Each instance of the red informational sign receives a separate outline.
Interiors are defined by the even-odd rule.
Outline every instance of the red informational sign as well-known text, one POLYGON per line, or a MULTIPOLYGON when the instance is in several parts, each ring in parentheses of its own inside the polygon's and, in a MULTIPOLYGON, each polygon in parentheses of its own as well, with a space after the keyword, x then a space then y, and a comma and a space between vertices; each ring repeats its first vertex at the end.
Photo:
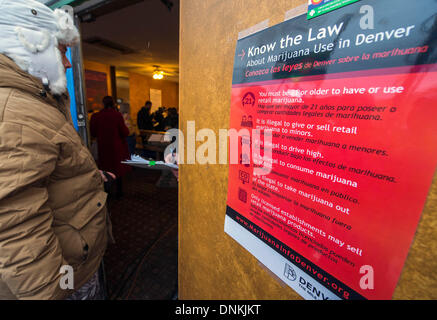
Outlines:
MULTIPOLYGON (((425 37, 427 33, 413 34, 413 30, 425 25, 419 21, 402 23, 403 11, 397 14, 396 27, 411 31, 417 43, 402 43, 399 39, 382 43, 360 47, 359 10, 367 1, 347 6, 349 34, 342 34, 342 42, 349 36, 356 45, 324 55, 314 53, 269 64, 274 53, 267 54, 264 65, 253 66, 248 56, 244 61, 237 55, 232 92, 230 128, 271 130, 273 134, 271 144, 252 136, 250 144, 272 151, 272 159, 264 162, 252 158, 250 165, 230 165, 229 172, 227 223, 225 230, 304 297, 310 299, 390 299, 397 284, 420 217, 437 164, 437 68, 435 62, 436 36, 425 37), (269 167, 270 173, 262 175, 253 174, 254 166, 269 167), (349 17, 356 13, 356 23, 349 17)), ((272 44, 288 38, 294 24, 307 25, 308 33, 301 37, 310 41, 314 26, 300 17, 239 42, 237 54, 245 48, 248 53, 261 42, 272 44)), ((326 24, 342 21, 339 15, 326 20, 313 19, 311 23, 326 24)), ((370 32, 385 34, 388 24, 370 32)), ((383 5, 374 10, 383 13, 383 5)), ((427 20, 422 11, 420 20, 427 20)), ((413 7, 405 10, 421 10, 413 7)))

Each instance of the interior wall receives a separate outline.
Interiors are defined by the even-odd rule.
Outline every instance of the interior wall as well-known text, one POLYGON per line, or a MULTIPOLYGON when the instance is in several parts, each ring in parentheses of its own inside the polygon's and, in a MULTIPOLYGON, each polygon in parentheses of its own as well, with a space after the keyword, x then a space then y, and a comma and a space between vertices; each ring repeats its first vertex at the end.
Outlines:
MULTIPOLYGON (((179 299, 302 299, 299 295, 279 280, 264 267, 248 252, 223 232, 227 195, 227 181, 228 169, 226 165, 193 165, 185 164, 180 167, 179 210, 179 299)), ((238 33, 268 19, 269 26, 282 22, 287 11, 308 2, 305 0, 181 0, 180 59, 180 126, 186 137, 187 129, 187 121, 195 121, 196 130, 203 128, 210 128, 218 135, 219 128, 229 129, 229 118, 233 63, 238 33)), ((398 299, 437 299, 437 218, 435 214, 437 207, 437 180, 435 178, 412 246, 393 298, 398 299)))
POLYGON ((117 87, 117 98, 119 99, 123 99, 123 102, 129 103, 130 96, 129 89, 130 88, 121 87, 117 87))
POLYGON ((130 101, 129 79, 124 77, 118 77, 116 78, 117 90, 117 98, 119 99, 123 99, 123 102, 129 103, 130 101))
MULTIPOLYGON (((150 99, 150 89, 157 89, 162 91, 162 106, 168 108, 173 107, 179 109, 179 84, 175 82, 163 80, 156 80, 150 77, 149 77, 135 73, 129 73, 129 92, 131 112, 132 118, 136 121, 138 111, 144 106, 145 102, 150 99)), ((160 106, 152 106, 153 110, 160 106)))

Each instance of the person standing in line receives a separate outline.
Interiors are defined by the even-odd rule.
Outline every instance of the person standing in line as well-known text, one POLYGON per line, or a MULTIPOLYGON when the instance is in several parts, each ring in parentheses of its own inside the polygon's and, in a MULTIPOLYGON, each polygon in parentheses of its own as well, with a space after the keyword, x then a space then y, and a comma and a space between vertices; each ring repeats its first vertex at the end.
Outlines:
POLYGON ((122 183, 122 177, 132 169, 129 166, 121 163, 122 161, 130 159, 127 142, 127 138, 129 135, 129 130, 125 124, 122 114, 117 109, 113 97, 107 96, 102 99, 104 109, 93 115, 90 122, 90 130, 91 136, 97 138, 98 154, 98 165, 101 170, 113 172, 116 176, 116 195, 118 198, 123 196, 122 183))
POLYGON ((172 107, 168 109, 168 114, 166 118, 164 120, 164 130, 175 129, 177 129, 179 126, 179 119, 177 109, 172 107))
POLYGON ((137 116, 137 124, 139 129, 142 130, 154 130, 153 117, 151 113, 152 103, 151 101, 146 101, 145 104, 138 113, 137 116))
POLYGON ((112 239, 111 226, 106 205, 107 194, 103 190, 105 174, 98 169, 88 149, 74 128, 70 114, 65 71, 72 66, 65 55, 67 48, 79 42, 79 35, 68 8, 52 10, 36 0, 0 0, 0 259, 0 299, 103 299, 104 293, 97 275, 108 243, 108 239, 112 239), (61 283, 65 270, 70 276, 71 283, 61 283))
POLYGON ((164 121, 165 117, 166 109, 165 107, 159 107, 158 110, 157 110, 152 114, 154 123, 154 129, 152 130, 159 131, 164 131, 164 121))

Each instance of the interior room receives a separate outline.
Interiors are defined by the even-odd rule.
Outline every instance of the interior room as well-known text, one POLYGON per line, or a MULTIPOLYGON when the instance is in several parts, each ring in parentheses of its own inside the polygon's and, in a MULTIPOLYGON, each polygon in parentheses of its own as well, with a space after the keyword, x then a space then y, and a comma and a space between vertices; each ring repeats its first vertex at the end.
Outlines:
MULTIPOLYGON (((150 113, 154 113, 161 107, 179 109, 179 1, 146 0, 142 1, 124 0, 120 1, 87 1, 75 7, 75 11, 80 21, 80 29, 82 41, 82 51, 88 120, 96 113, 103 109, 102 100, 104 96, 112 96, 118 105, 129 104, 129 116, 135 132, 135 153, 148 159, 163 160, 163 151, 169 142, 151 141, 152 136, 161 135, 164 128, 145 130, 138 128, 137 114, 147 101, 153 102, 150 113)), ((178 190, 176 178, 162 171, 134 167, 123 179, 123 197, 109 196, 109 209, 112 221, 115 244, 109 244, 104 260, 108 299, 177 299, 177 218, 178 190)), ((90 138, 92 150, 95 141, 90 138)))

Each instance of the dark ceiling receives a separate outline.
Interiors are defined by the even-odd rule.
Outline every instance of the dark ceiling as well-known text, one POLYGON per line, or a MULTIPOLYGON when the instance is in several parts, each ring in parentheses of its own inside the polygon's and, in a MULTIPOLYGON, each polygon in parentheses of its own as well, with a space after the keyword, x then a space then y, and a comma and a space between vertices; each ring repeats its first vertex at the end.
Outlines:
POLYGON ((76 13, 80 17, 84 59, 103 63, 116 67, 118 77, 127 77, 128 71, 151 76, 157 65, 165 72, 165 79, 178 82, 179 71, 179 0, 109 0, 105 1, 89 0, 74 8, 76 13))

